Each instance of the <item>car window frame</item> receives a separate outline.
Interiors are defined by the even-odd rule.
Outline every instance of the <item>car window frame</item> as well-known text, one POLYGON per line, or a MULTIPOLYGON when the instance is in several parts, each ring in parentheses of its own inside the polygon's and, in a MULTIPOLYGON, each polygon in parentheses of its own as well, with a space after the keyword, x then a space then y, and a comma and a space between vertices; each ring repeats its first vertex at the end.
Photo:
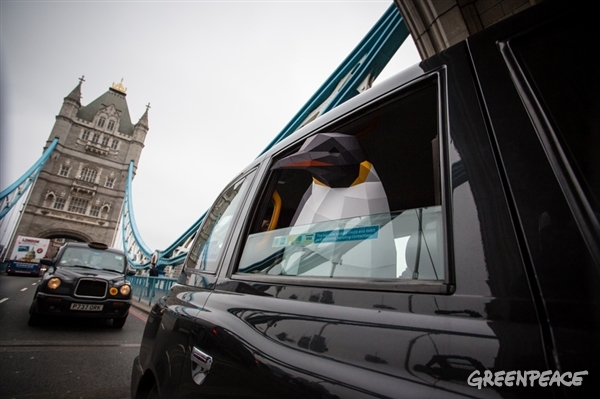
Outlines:
POLYGON ((182 271, 178 282, 185 285, 191 285, 186 280, 192 275, 196 275, 206 277, 213 281, 218 276, 228 255, 229 249, 236 234, 236 227, 240 222, 241 216, 245 214, 244 209, 255 183, 258 167, 252 167, 234 178, 228 183, 215 199, 206 213, 202 222, 196 231, 196 235, 192 241, 190 249, 186 255, 182 267, 182 271), (231 226, 223 238, 223 247, 219 253, 216 262, 217 266, 213 271, 201 270, 187 267, 188 261, 190 261, 191 251, 199 238, 198 233, 208 221, 207 217, 221 198, 225 192, 238 182, 243 185, 247 184, 245 192, 241 193, 240 203, 232 217, 231 226))
POLYGON ((451 193, 449 179, 451 169, 447 166, 448 158, 448 144, 450 128, 448 124, 447 77, 446 67, 442 66, 415 77, 368 101, 320 124, 319 119, 304 127, 294 136, 294 140, 281 147, 261 160, 263 166, 255 183, 256 189, 252 194, 252 203, 236 236, 236 249, 231 258, 229 267, 223 277, 240 282, 255 283, 270 283, 288 285, 358 289, 365 290, 441 294, 451 294, 455 292, 455 280, 452 251, 451 193), (425 280, 411 280, 368 278, 329 278, 248 274, 236 274, 251 226, 254 224, 264 193, 272 183, 270 170, 275 160, 298 149, 306 138, 318 133, 332 131, 333 126, 347 125, 382 107, 423 88, 430 83, 437 86, 438 143, 439 161, 440 204, 442 208, 443 231, 442 238, 444 242, 443 257, 445 278, 439 281, 425 280))

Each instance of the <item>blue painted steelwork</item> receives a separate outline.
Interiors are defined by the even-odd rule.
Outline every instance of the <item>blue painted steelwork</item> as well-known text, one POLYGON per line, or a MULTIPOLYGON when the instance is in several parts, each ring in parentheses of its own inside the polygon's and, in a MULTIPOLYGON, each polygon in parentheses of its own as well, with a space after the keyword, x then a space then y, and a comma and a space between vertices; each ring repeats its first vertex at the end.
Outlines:
POLYGON ((121 219, 122 223, 122 231, 123 249, 131 266, 135 268, 143 268, 149 266, 151 257, 153 252, 145 243, 142 238, 137 227, 134 216, 132 200, 132 183, 134 167, 134 161, 132 160, 129 165, 127 181, 121 219))
POLYGON ((409 32, 397 7, 393 3, 380 19, 359 44, 295 116, 261 153, 263 153, 304 125, 360 93, 361 87, 370 86, 408 36, 409 32))
POLYGON ((0 193, 0 219, 2 219, 19 200, 34 182, 52 153, 58 143, 58 138, 54 138, 52 142, 35 164, 28 170, 14 183, 0 193))
POLYGON ((176 250, 184 245, 186 241, 191 241, 195 233, 199 228, 206 215, 206 212, 189 228, 172 244, 166 249, 162 251, 158 251, 159 257, 157 264, 157 268, 161 269, 167 266, 173 266, 182 263, 186 256, 187 252, 182 253, 172 256, 176 250))
MULTIPOLYGON (((371 85, 408 36, 409 32, 397 6, 393 3, 366 36, 295 116, 261 153, 263 153, 304 125, 353 97, 371 85)), ((137 269, 147 268, 152 252, 143 242, 136 228, 131 203, 131 178, 127 183, 126 196, 127 206, 123 206, 123 239, 124 249, 132 266, 137 269), (136 241, 129 246, 126 240, 125 227, 125 211, 131 227, 129 232, 136 241), (138 261, 130 254, 135 251, 142 256, 143 262, 138 261)), ((206 214, 206 212, 170 246, 162 251, 155 251, 158 255, 157 267, 160 271, 166 266, 175 266, 182 263, 187 253, 187 246, 190 245, 206 214)))
POLYGON ((146 302, 150 307, 159 298, 167 294, 170 289, 178 280, 174 278, 172 278, 141 276, 127 276, 127 280, 131 283, 132 289, 132 299, 141 302, 146 302))

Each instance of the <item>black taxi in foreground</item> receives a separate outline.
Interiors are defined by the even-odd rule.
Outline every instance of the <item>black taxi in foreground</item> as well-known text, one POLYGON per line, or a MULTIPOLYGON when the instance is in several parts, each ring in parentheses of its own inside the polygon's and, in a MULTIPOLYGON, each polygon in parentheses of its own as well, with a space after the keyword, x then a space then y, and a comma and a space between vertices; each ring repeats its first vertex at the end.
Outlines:
POLYGON ((29 311, 30 315, 29 325, 38 325, 45 317, 64 316, 90 318, 112 319, 112 325, 116 328, 122 328, 126 321, 131 303, 131 287, 125 276, 127 264, 125 254, 121 250, 110 248, 101 243, 67 243, 59 251, 55 259, 43 258, 41 263, 48 266, 48 270, 37 287, 34 298, 29 311))
POLYGON ((597 397, 600 387, 600 83, 595 49, 600 47, 594 11, 583 2, 546 1, 503 21, 377 85, 314 120, 255 160, 225 188, 205 216, 187 256, 177 285, 151 309, 132 373, 132 398, 284 398, 288 399, 365 398, 576 398, 597 397))

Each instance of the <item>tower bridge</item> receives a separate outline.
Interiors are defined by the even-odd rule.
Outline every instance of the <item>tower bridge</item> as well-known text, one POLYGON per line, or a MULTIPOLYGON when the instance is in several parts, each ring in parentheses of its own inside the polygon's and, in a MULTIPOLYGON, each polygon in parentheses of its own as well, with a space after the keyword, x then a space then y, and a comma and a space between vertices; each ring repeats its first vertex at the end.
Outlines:
MULTIPOLYGON (((85 107, 80 104, 82 77, 76 88, 67 96, 42 156, 21 178, 0 193, 0 219, 5 217, 29 190, 37 191, 35 199, 28 202, 14 231, 47 238, 113 242, 120 239, 131 266, 136 269, 146 269, 153 260, 159 269, 176 268, 181 265, 194 238, 206 215, 202 215, 167 248, 160 250, 151 248, 145 243, 136 223, 132 198, 134 191, 133 179, 147 132, 149 106, 136 124, 132 124, 125 99, 126 90, 121 83, 115 84, 103 95, 85 107), (109 213, 109 209, 121 209, 120 215, 116 212, 109 213), (48 219, 47 223, 39 223, 43 219, 48 219)), ((422 57, 427 58, 506 17, 539 2, 535 0, 462 1, 424 2, 417 0, 395 0, 363 39, 283 129, 273 139, 258 156, 303 126, 369 88, 406 38, 411 34, 422 57)))

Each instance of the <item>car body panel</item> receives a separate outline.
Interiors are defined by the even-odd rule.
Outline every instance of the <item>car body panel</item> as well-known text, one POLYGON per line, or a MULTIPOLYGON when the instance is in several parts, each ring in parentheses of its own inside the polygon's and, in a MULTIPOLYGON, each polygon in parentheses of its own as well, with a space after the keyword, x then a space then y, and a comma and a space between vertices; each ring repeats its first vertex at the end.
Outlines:
MULTIPOLYGON (((302 128, 256 160, 247 170, 256 170, 256 175, 239 210, 215 274, 184 269, 176 289, 159 301, 152 314, 171 314, 158 327, 156 318, 149 322, 161 337, 143 337, 140 355, 135 361, 132 398, 143 398, 153 388, 161 397, 262 398, 532 397, 579 397, 600 388, 596 375, 600 325, 600 267, 595 255, 599 247, 593 217, 581 210, 587 196, 572 193, 575 184, 568 172, 570 158, 561 159, 554 153, 561 147, 546 138, 555 131, 535 119, 548 110, 528 97, 530 89, 515 70, 515 64, 502 44, 553 27, 557 19, 570 16, 551 2, 535 7, 468 39, 364 92, 302 128), (398 103, 398 111, 416 115, 415 109, 400 109, 403 99, 422 91, 424 87, 436 89, 439 148, 439 161, 444 270, 443 277, 435 280, 367 278, 330 278, 262 273, 256 270, 238 270, 260 211, 261 198, 272 189, 276 174, 270 168, 310 136, 322 132, 346 132, 363 137, 377 129, 379 110, 398 103), (472 372, 530 371, 589 372, 581 387, 549 386, 493 386, 479 389, 466 383, 472 372), (211 366, 200 371, 192 359, 196 352, 211 366), (185 335, 172 318, 182 317, 185 335), (179 359, 166 368, 168 353, 179 359)), ((388 151, 371 142, 363 141, 371 150, 388 151)), ((400 152, 401 142, 391 140, 389 145, 400 152)), ((402 126, 390 125, 391 137, 402 126)), ((572 19, 564 26, 573 30, 572 19)), ((539 103, 539 90, 532 90, 539 103)))

